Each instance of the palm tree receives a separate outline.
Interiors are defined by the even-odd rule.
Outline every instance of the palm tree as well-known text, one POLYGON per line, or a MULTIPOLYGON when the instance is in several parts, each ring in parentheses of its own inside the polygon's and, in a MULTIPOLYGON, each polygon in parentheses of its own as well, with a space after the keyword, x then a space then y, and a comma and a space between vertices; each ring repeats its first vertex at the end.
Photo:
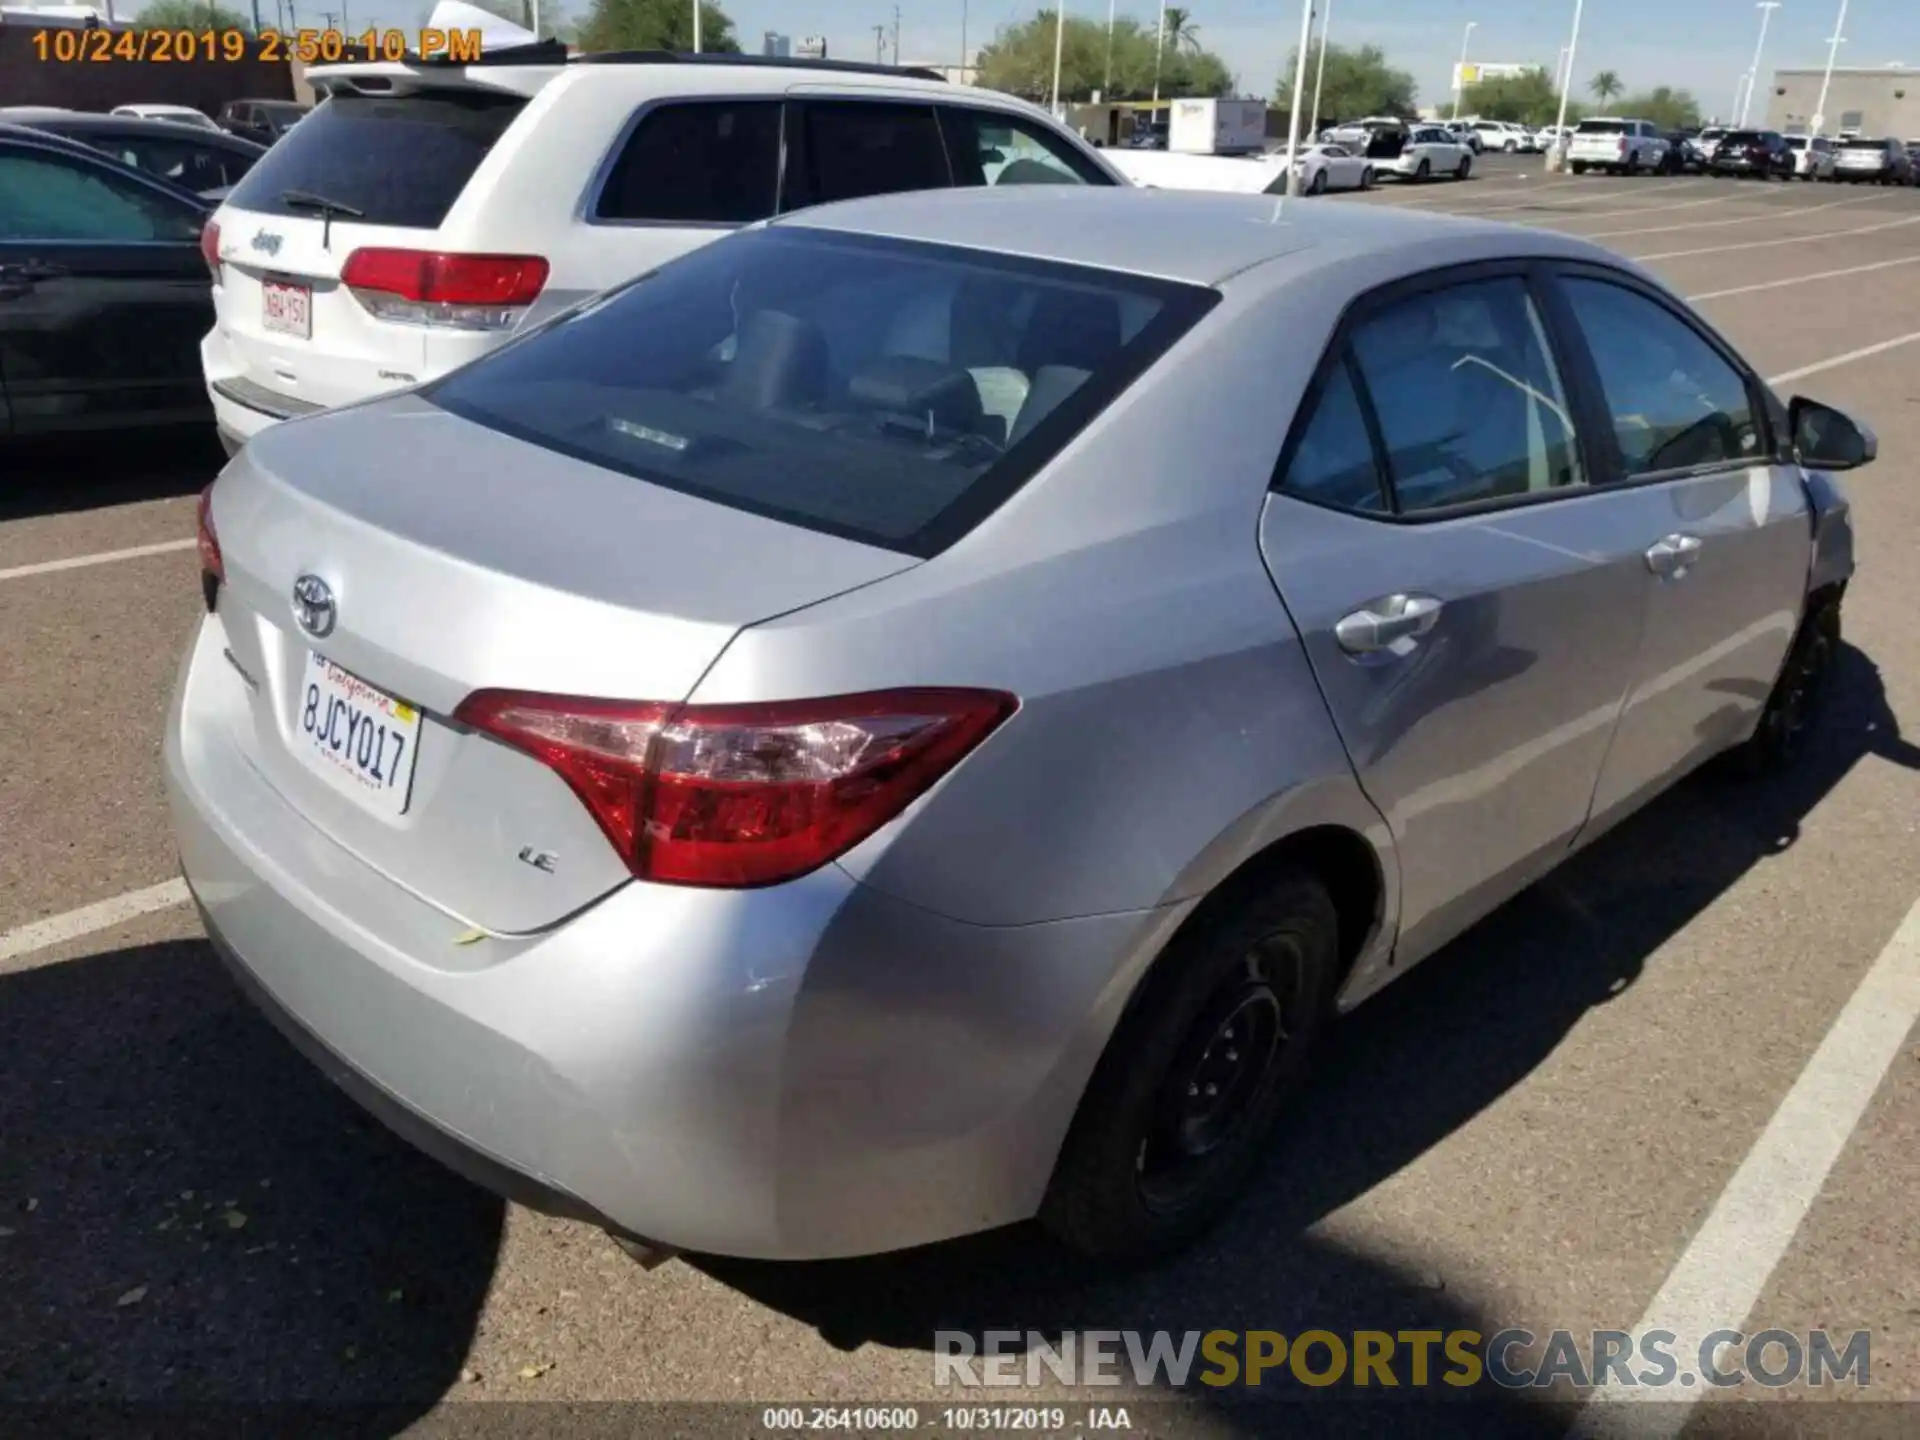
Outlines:
POLYGON ((1603 70, 1594 76, 1588 87, 1603 105, 1622 92, 1624 87, 1617 73, 1611 70, 1603 70))
POLYGON ((1170 6, 1165 10, 1165 40, 1175 52, 1197 53, 1199 49, 1197 34, 1199 26, 1191 21, 1192 12, 1187 8, 1170 6))

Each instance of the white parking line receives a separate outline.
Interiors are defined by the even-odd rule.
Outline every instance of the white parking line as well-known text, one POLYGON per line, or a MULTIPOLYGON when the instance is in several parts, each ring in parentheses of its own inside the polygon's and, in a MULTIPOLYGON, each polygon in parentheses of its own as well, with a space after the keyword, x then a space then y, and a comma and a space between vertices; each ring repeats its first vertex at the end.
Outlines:
MULTIPOLYGON (((1684 210, 1722 204, 1742 197, 1737 194, 1725 194, 1668 205, 1663 203, 1643 204, 1616 210, 1596 212, 1576 212, 1560 216, 1546 216, 1542 220, 1555 218, 1583 222, 1637 215, 1684 210)), ((1731 222, 1702 222, 1707 223, 1735 223, 1731 222)), ((1636 233, 1629 231, 1616 233, 1636 233)))
MULTIPOLYGON (((1920 903, 1916 903, 1863 978, 1647 1308, 1635 1336, 1656 1328, 1674 1333, 1673 1354, 1689 1365, 1705 1336, 1717 1329, 1740 1330, 1813 1204, 1920 1014, 1920 903)), ((1637 1440, 1678 1437, 1702 1391, 1698 1385, 1687 1390, 1612 1387, 1591 1392, 1569 1434, 1581 1440, 1627 1435, 1637 1440), (1651 1413, 1625 1402, 1658 1402, 1651 1413)))
POLYGON ((20 566, 0 570, 0 581, 22 578, 193 549, 198 541, 189 538, 20 566))
POLYGON ((1777 386, 1859 360, 1868 358, 1920 341, 1920 331, 1916 331, 1804 366, 1767 378, 1767 384, 1777 386))
MULTIPOLYGON (((1585 197, 1557 202, 1570 210, 1574 207, 1618 199, 1618 191, 1603 190, 1585 197)), ((1467 213, 1475 216, 1509 212, 1533 208, 1531 200, 1518 204, 1481 208, 1467 213)), ((1670 195, 1684 189, 1693 188, 1709 182, 1694 180, 1660 185, 1658 189, 1661 195, 1670 195)))
POLYGON ((0 963, 151 913, 185 903, 190 895, 182 880, 177 879, 144 889, 125 893, 107 900, 39 920, 0 935, 0 963))
MULTIPOLYGON (((1761 216, 1747 215, 1725 220, 1688 222, 1677 225, 1626 229, 1589 234, 1582 238, 1597 239, 1668 233, 1678 231, 1748 223, 1761 216)), ((1882 195, 1871 195, 1807 206, 1766 206, 1765 218, 1807 215, 1830 209, 1861 205, 1887 198, 1882 195)), ((1694 204, 1708 204, 1717 202, 1705 201, 1694 204)), ((1739 198, 1729 195, 1718 199, 1739 198)), ((1674 210, 1688 207, 1675 205, 1674 210)))
POLYGON ((1920 262, 1920 254, 1888 260, 1725 289, 1683 297, 1690 303, 1742 295, 1774 289, 1792 287, 1811 282, 1871 272, 1920 262))
POLYGON ((1833 240, 1881 232, 1920 223, 1920 214, 1903 219, 1842 231, 1716 246, 1627 257, 1643 263, 1653 261, 1709 255, 1719 255, 1731 252, 1833 240))

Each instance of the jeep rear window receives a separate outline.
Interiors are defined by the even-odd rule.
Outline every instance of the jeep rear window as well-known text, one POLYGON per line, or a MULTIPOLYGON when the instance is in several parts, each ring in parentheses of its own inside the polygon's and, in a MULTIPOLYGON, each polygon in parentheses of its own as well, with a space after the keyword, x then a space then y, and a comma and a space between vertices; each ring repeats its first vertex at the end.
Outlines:
POLYGON ((1577 134, 1606 134, 1615 135, 1628 133, 1628 124, 1622 121, 1594 120, 1581 121, 1577 128, 1577 134))
POLYGON ((418 392, 447 411, 529 443, 699 498, 868 544, 926 557, 954 542, 1006 500, 1219 299, 1214 290, 1120 273, 924 244, 780 226, 738 232, 569 312, 418 392))
POLYGON ((290 191, 306 192, 364 213, 353 223, 427 229, 438 227, 488 152, 524 107, 525 98, 484 92, 446 90, 394 97, 336 94, 322 104, 271 147, 230 196, 229 204, 250 212, 313 218, 314 210, 288 206, 280 197, 290 191))

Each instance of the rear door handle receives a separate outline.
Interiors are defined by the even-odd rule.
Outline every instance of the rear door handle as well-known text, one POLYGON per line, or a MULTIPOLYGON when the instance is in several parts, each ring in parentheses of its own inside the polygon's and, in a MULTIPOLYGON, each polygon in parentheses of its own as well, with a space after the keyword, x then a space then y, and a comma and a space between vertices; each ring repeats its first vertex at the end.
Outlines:
POLYGON ((1335 639, 1350 654, 1373 653, 1387 648, 1402 640, 1426 634, 1436 626, 1443 606, 1439 599, 1430 595, 1396 593, 1342 617, 1335 625, 1335 639))
POLYGON ((1702 543, 1697 537, 1678 533, 1668 535, 1646 550, 1645 559, 1649 569, 1656 575, 1676 578, 1683 575, 1701 551, 1702 543))
POLYGON ((0 281, 15 282, 30 282, 64 277, 70 273, 67 267, 38 260, 28 260, 12 264, 0 264, 0 281))

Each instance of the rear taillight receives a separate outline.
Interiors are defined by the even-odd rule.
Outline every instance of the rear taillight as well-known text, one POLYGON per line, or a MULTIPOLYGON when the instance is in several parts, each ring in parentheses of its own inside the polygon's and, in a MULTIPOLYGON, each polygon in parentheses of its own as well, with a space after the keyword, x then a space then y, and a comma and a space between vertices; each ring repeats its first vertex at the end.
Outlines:
POLYGON ((211 511, 213 485, 209 484, 200 494, 197 510, 197 548, 200 561, 203 596, 209 613, 215 609, 219 590, 225 581, 224 562, 211 511))
POLYGON ((636 877, 662 883, 720 887, 760 886, 792 879, 832 860, 872 834, 933 785, 1016 709, 1014 697, 996 692, 954 689, 908 689, 818 700, 718 706, 646 704, 500 691, 479 691, 460 704, 455 718, 539 759, 562 776, 584 802, 636 877))
POLYGON ((340 277, 366 310, 381 319, 411 324, 482 330, 509 328, 539 295, 549 274, 549 262, 538 256, 469 255, 382 248, 361 248, 350 253, 340 277))
POLYGON ((1629 143, 1626 137, 1622 136, 1618 141, 1618 153, 1624 156, 1628 151, 1629 147, 1629 143))
POLYGON ((219 252, 220 226, 210 218, 203 227, 200 239, 200 251, 215 283, 221 283, 223 276, 219 252))

